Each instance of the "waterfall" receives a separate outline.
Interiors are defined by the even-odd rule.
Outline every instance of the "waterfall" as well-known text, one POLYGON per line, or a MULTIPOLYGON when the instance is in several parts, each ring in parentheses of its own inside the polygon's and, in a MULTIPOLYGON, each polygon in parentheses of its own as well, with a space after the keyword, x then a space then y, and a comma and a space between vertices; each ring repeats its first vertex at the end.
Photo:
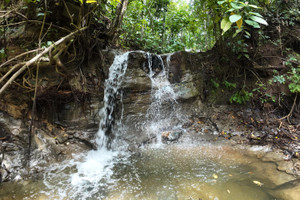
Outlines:
POLYGON ((122 83, 122 80, 126 72, 129 52, 120 55, 116 55, 114 61, 109 70, 109 76, 105 83, 105 87, 103 103, 104 103, 102 108, 99 112, 100 118, 99 129, 96 136, 96 143, 98 150, 89 152, 85 157, 83 162, 77 163, 77 173, 74 173, 71 178, 72 190, 75 192, 71 195, 76 199, 86 199, 91 197, 103 189, 105 184, 101 181, 103 180, 108 181, 113 172, 112 171, 114 164, 114 159, 121 153, 111 149, 112 140, 118 129, 118 123, 116 122, 117 106, 116 106, 122 95, 119 91, 122 83))
MULTIPOLYGON (((112 190, 113 184, 115 180, 113 176, 116 164, 125 163, 129 162, 130 152, 120 151, 120 148, 114 148, 119 141, 113 138, 120 133, 126 134, 122 128, 121 122, 122 116, 118 116, 124 110, 118 110, 120 102, 122 102, 122 97, 121 86, 127 69, 129 52, 116 56, 109 70, 109 76, 105 82, 105 88, 104 93, 103 106, 99 113, 100 116, 99 129, 96 135, 95 142, 97 146, 97 150, 92 150, 71 161, 67 162, 65 166, 58 165, 57 167, 53 167, 46 176, 44 183, 48 188, 50 192, 56 190, 60 197, 51 199, 101 199, 105 198, 106 190, 112 190), (58 181, 51 178, 57 177, 56 173, 62 175, 58 181), (72 173, 67 172, 70 168, 72 173)), ((151 103, 147 111, 146 116, 147 120, 142 126, 145 132, 157 135, 157 144, 158 148, 162 144, 161 137, 161 132, 165 130, 170 130, 174 128, 174 122, 179 118, 176 114, 177 104, 176 99, 176 95, 168 79, 168 70, 171 54, 166 59, 167 63, 165 68, 163 60, 160 56, 154 55, 147 53, 148 61, 148 76, 152 83, 151 96, 151 103)))
POLYGON ((128 65, 128 58, 129 52, 116 56, 113 63, 109 69, 109 76, 105 83, 104 100, 103 98, 104 105, 102 109, 100 110, 99 114, 101 118, 99 125, 99 129, 97 133, 96 143, 99 149, 105 147, 110 148, 112 141, 113 135, 112 131, 115 124, 116 105, 118 96, 123 97, 119 90, 128 65))
POLYGON ((150 134, 156 135, 158 145, 162 144, 161 139, 161 132, 165 129, 171 128, 173 124, 172 124, 177 117, 175 111, 177 103, 176 98, 177 98, 172 86, 168 79, 168 71, 170 59, 172 54, 169 54, 166 59, 167 63, 167 70, 162 59, 160 55, 152 55, 147 53, 149 73, 148 74, 152 84, 151 97, 151 103, 148 109, 147 114, 147 126, 146 131, 150 134), (154 62, 154 58, 159 61, 154 62))

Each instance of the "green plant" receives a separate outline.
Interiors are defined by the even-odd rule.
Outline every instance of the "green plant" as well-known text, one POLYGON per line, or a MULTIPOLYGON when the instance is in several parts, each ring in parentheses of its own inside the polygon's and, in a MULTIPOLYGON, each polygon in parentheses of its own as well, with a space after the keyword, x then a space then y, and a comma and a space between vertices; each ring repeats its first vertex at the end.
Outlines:
MULTIPOLYGON (((224 11, 223 18, 221 22, 221 28, 223 32, 222 35, 226 32, 231 28, 232 24, 236 24, 237 26, 236 33, 232 36, 236 36, 239 33, 244 30, 243 23, 244 22, 249 26, 255 28, 260 28, 260 24, 267 25, 268 25, 267 21, 265 19, 264 20, 262 15, 257 12, 257 10, 261 8, 253 4, 248 3, 250 2, 245 2, 237 0, 223 0, 217 2, 224 11)), ((250 37, 250 33, 247 31, 245 31, 246 36, 250 37)))
POLYGON ((0 50, 0 61, 4 58, 6 57, 5 49, 3 48, 1 49, 0 50))
POLYGON ((253 93, 251 92, 249 92, 243 88, 241 90, 236 92, 232 95, 230 99, 230 103, 234 103, 233 102, 240 104, 244 104, 250 100, 253 95, 253 93))
POLYGON ((298 54, 290 54, 285 62, 285 65, 289 67, 290 67, 290 71, 284 74, 280 75, 279 76, 278 71, 275 70, 273 71, 275 75, 274 75, 272 79, 269 80, 269 84, 271 85, 274 83, 284 84, 288 83, 288 87, 291 93, 299 93, 300 91, 300 65, 294 68, 295 64, 299 63, 297 58, 298 54))
POLYGON ((223 81, 223 85, 230 91, 236 88, 236 83, 232 83, 227 81, 223 81))
MULTIPOLYGON (((268 90, 268 86, 267 86, 263 83, 257 83, 255 84, 259 87, 254 88, 252 91, 253 94, 257 96, 255 97, 260 100, 261 103, 273 102, 277 101, 276 100, 275 96, 269 93, 268 90)), ((271 81, 271 83, 269 82, 270 86, 272 83, 271 81)))
POLYGON ((288 86, 290 91, 293 93, 299 93, 300 91, 300 66, 296 67, 298 68, 292 68, 290 72, 288 72, 288 74, 287 78, 290 82, 288 86))
POLYGON ((213 79, 211 79, 211 83, 212 83, 214 89, 218 89, 220 85, 220 84, 213 79))
POLYGON ((272 82, 276 83, 285 84, 285 82, 286 80, 284 75, 277 75, 273 76, 273 78, 271 80, 271 84, 272 82))

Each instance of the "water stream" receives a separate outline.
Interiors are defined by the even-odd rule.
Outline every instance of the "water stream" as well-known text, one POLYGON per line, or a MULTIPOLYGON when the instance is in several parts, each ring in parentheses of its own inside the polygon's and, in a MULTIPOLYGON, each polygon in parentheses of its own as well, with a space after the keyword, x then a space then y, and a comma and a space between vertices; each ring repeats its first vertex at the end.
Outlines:
POLYGON ((162 60, 159 56, 161 70, 157 72, 148 53, 149 77, 152 83, 152 91, 151 95, 152 101, 147 113, 147 122, 144 131, 157 135, 158 145, 142 147, 137 153, 130 154, 117 144, 114 138, 123 133, 122 125, 116 116, 116 101, 122 97, 120 90, 123 78, 126 73, 129 52, 115 57, 109 72, 109 77, 105 83, 104 105, 100 112, 101 120, 99 124, 99 130, 95 139, 98 149, 74 157, 74 159, 51 165, 45 172, 41 179, 24 181, 16 183, 7 183, 0 186, 0 199, 6 200, 13 199, 59 199, 63 200, 72 199, 137 200, 141 199, 150 200, 179 200, 183 199, 198 200, 206 200, 210 199, 217 200, 265 200, 278 199, 272 189, 277 185, 292 179, 288 174, 278 174, 274 163, 265 163, 256 158, 255 154, 251 155, 243 150, 221 142, 216 144, 204 143, 164 145, 160 139, 161 132, 168 130, 175 130, 182 129, 179 122, 182 116, 176 111, 178 103, 173 88, 167 78, 167 70, 171 55, 167 56, 167 63, 166 68, 162 60), (258 186, 254 181, 263 184, 258 186))
MULTIPOLYGON (((149 134, 156 135, 157 142, 156 140, 155 146, 162 146, 161 136, 162 132, 167 131, 173 130, 181 127, 176 127, 181 117, 179 109, 177 105, 178 103, 176 100, 177 97, 168 79, 168 75, 167 70, 161 57, 155 55, 158 61, 158 65, 162 68, 157 72, 153 70, 159 68, 153 64, 152 59, 152 54, 147 53, 149 71, 148 76, 151 81, 152 86, 151 95, 151 103, 149 106, 146 117, 147 119, 144 126, 146 130, 143 130, 149 134)), ((167 67, 168 67, 172 53, 167 56, 167 67)))

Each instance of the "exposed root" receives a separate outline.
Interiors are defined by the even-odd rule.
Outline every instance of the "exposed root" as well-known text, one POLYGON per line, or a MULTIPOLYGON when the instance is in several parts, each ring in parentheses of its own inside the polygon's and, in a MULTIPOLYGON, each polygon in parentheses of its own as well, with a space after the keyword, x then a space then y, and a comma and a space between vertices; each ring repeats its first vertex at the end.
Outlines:
POLYGON ((21 66, 25 64, 25 62, 20 62, 22 63, 18 63, 11 68, 0 80, 0 83, 5 79, 14 71, 21 66))
POLYGON ((13 61, 24 56, 29 54, 34 53, 40 50, 41 49, 33 49, 35 50, 28 51, 18 55, 5 62, 0 65, 0 68, 7 65, 13 61))
POLYGON ((277 120, 281 120, 280 121, 284 119, 287 119, 290 124, 291 124, 290 119, 291 115, 292 116, 294 109, 296 105, 297 97, 298 94, 296 92, 296 96, 295 96, 293 104, 291 109, 288 115, 285 116, 277 120))
POLYGON ((15 73, 14 74, 1 88, 0 91, 0 95, 2 94, 13 81, 27 68, 34 63, 35 63, 44 55, 51 51, 55 47, 72 38, 75 34, 79 33, 84 30, 88 28, 86 27, 84 27, 80 29, 73 32, 57 41, 48 47, 46 48, 40 53, 27 62, 15 73))

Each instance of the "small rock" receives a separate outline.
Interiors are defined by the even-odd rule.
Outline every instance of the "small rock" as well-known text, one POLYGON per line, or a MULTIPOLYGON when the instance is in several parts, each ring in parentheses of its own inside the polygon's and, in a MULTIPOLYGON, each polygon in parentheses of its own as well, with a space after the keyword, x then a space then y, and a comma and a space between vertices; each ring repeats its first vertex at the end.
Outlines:
POLYGON ((8 177, 9 173, 7 172, 8 171, 3 168, 1 168, 0 171, 0 183, 4 182, 8 177))
POLYGON ((291 161, 280 161, 276 163, 277 165, 277 170, 285 172, 289 174, 293 174, 293 167, 294 169, 293 162, 291 161))
POLYGON ((57 141, 61 144, 67 141, 68 139, 68 134, 62 134, 64 135, 59 135, 56 137, 57 141))
POLYGON ((298 175, 300 176, 300 160, 297 160, 294 164, 293 168, 294 166, 294 172, 298 175))
POLYGON ((266 133, 263 131, 259 131, 255 132, 252 132, 249 136, 250 139, 259 140, 266 136, 266 133))
POLYGON ((138 147, 136 145, 132 144, 128 146, 128 151, 133 152, 137 152, 138 151, 138 147))
POLYGON ((269 162, 276 162, 281 161, 285 159, 285 155, 283 153, 277 152, 270 152, 266 153, 264 157, 263 156, 262 161, 269 162))
POLYGON ((164 141, 168 141, 172 142, 177 141, 180 137, 182 133, 181 131, 167 131, 162 133, 162 138, 164 141))

